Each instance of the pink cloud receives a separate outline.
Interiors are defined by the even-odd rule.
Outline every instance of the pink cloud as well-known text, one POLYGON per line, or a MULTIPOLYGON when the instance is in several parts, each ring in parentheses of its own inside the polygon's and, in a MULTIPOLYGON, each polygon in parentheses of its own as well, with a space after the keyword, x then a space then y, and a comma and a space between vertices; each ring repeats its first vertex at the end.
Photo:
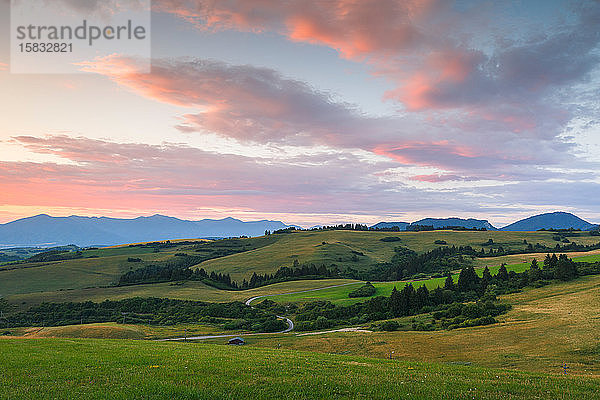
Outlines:
POLYGON ((248 0, 235 0, 224 2, 219 2, 200 0, 162 0, 154 4, 155 10, 174 14, 193 22, 203 29, 235 29, 258 32, 267 30, 279 32, 292 40, 328 46, 337 50, 346 58, 361 58, 374 52, 389 53, 411 47, 419 41, 421 34, 415 23, 426 19, 430 11, 435 10, 436 0, 407 0, 403 1, 389 0, 322 0, 306 2, 301 0, 283 1, 248 0))
MULTIPOLYGON (((515 40, 501 40, 485 45, 480 42, 481 37, 508 36, 504 20, 492 18, 488 11, 492 6, 475 3, 458 6, 452 3, 435 0, 327 0, 306 2, 301 0, 282 1, 238 0, 219 2, 204 0, 162 0, 155 3, 155 10, 175 14, 196 24, 200 29, 215 30, 231 29, 255 32, 275 32, 293 41, 326 46, 338 51, 341 57, 366 63, 371 66, 374 74, 385 77, 394 86, 385 94, 385 99, 400 102, 410 111, 433 112, 452 110, 501 123, 509 131, 526 134, 545 135, 549 128, 556 137, 562 130, 565 124, 550 127, 543 120, 555 114, 556 93, 574 83, 583 83, 599 62, 596 49, 600 40, 595 33, 600 16, 600 5, 596 2, 584 2, 575 7, 567 6, 561 11, 572 16, 573 24, 550 29, 540 38, 535 34, 515 40), (531 115, 524 115, 523 109, 532 110, 531 115)), ((571 119, 577 110, 568 112, 571 119)), ((556 15, 557 21, 562 21, 562 15, 556 15)))
MULTIPOLYGON (((154 59, 151 74, 140 74, 136 68, 137 60, 115 55, 80 64, 85 70, 102 74, 141 95, 166 103, 198 109, 184 116, 184 121, 178 128, 185 132, 211 132, 243 142, 312 146, 321 145, 339 149, 360 149, 382 155, 405 165, 433 166, 443 170, 448 175, 462 176, 466 179, 507 179, 525 175, 517 170, 514 174, 501 174, 500 170, 526 165, 549 164, 573 159, 568 152, 571 145, 544 131, 541 137, 531 131, 529 110, 516 118, 515 114, 498 107, 490 116, 481 109, 468 116, 411 114, 400 117, 371 117, 363 115, 354 106, 333 101, 329 95, 318 91, 303 82, 283 77, 275 71, 265 68, 230 65, 218 62, 194 59, 154 59), (537 152, 529 151, 534 146, 537 152)), ((469 57, 458 57, 439 76, 452 82, 459 82, 468 76, 469 57)), ((536 122, 549 125, 562 123, 554 116, 548 119, 542 115, 532 115, 536 122)), ((431 57, 431 64, 439 63, 442 55, 431 57)), ((424 95, 415 99, 428 99, 424 95)))
POLYGON ((17 162, 0 162, 0 183, 3 188, 2 205, 36 206, 110 209, 169 210, 182 213, 196 208, 245 209, 260 212, 335 212, 335 206, 349 210, 353 201, 367 195, 374 185, 370 175, 387 164, 365 164, 360 170, 355 167, 361 161, 348 155, 334 155, 305 156, 300 159, 270 160, 232 155, 211 153, 185 146, 168 144, 157 146, 132 143, 119 143, 63 136, 49 136, 44 138, 28 137, 15 137, 14 141, 35 153, 56 155, 76 164, 17 162))
MULTIPOLYGON (((394 163, 366 161, 348 154, 323 154, 282 159, 264 159, 212 153, 186 146, 170 144, 152 145, 113 142, 63 136, 31 137, 14 137, 15 141, 34 153, 50 154, 69 160, 72 164, 21 162, 0 162, 0 184, 3 190, 0 205, 5 210, 15 209, 10 215, 18 216, 22 209, 51 210, 113 210, 112 216, 157 213, 194 218, 216 215, 209 210, 219 210, 217 216, 224 212, 243 212, 255 215, 288 215, 288 222, 302 221, 302 214, 321 214, 321 222, 340 221, 339 215, 353 215, 358 222, 365 216, 381 216, 409 212, 424 216, 428 213, 463 212, 490 212, 490 208, 512 203, 511 198, 531 202, 530 195, 539 199, 539 193, 546 193, 548 199, 554 199, 553 192, 564 198, 566 194, 551 181, 544 186, 538 179, 535 192, 524 187, 518 190, 501 185, 497 206, 490 200, 489 187, 469 187, 466 195, 459 190, 432 191, 420 190, 392 179, 394 163), (486 206, 482 208, 477 193, 486 196, 486 206)), ((467 181, 465 176, 440 173, 429 175, 417 175, 409 178, 416 182, 467 181)), ((507 174, 517 174, 517 170, 507 170, 507 174)), ((426 146, 414 142, 413 148, 426 146)), ((570 177, 581 180, 582 176, 570 177)), ((439 149, 446 144, 440 142, 439 149)))
POLYGON ((286 140, 287 144, 325 144, 346 147, 364 147, 364 130, 380 123, 376 120, 364 118, 351 106, 334 102, 328 94, 320 92, 300 81, 285 78, 273 70, 248 66, 234 66, 212 61, 192 59, 184 60, 154 59, 151 74, 137 73, 136 60, 115 55, 80 64, 84 70, 105 75, 119 84, 147 97, 166 103, 199 109, 197 113, 185 115, 185 121, 180 128, 184 131, 209 131, 240 140, 264 143, 286 140))
POLYGON ((410 179, 415 181, 436 183, 448 181, 464 180, 462 177, 455 175, 430 174, 428 175, 419 175, 411 176, 410 179))

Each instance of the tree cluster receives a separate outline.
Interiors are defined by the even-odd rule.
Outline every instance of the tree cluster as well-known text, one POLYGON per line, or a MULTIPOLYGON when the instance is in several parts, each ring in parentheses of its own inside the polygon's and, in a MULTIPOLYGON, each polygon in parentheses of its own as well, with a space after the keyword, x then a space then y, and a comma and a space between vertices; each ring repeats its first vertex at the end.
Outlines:
POLYGON ((225 329, 246 329, 255 331, 272 332, 282 330, 287 326, 284 322, 279 320, 272 314, 262 309, 248 307, 243 302, 221 303, 211 303, 168 299, 164 298, 134 298, 116 301, 106 301, 99 303, 89 302, 73 303, 44 303, 30 308, 26 311, 9 315, 0 323, 7 327, 30 326, 55 326, 85 323, 110 322, 123 322, 162 325, 171 325, 179 323, 195 323, 202 322, 219 323, 225 329))

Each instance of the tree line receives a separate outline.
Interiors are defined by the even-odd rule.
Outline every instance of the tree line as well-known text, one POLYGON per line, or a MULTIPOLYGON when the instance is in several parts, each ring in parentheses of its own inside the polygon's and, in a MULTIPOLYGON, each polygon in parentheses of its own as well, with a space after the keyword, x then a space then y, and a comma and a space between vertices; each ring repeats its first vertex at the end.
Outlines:
MULTIPOLYGON (((553 280, 567 281, 582 275, 600 274, 600 262, 592 263, 576 263, 564 254, 559 255, 553 254, 546 257, 542 266, 534 259, 529 269, 520 273, 508 271, 504 263, 493 276, 486 266, 480 278, 472 266, 462 268, 456 282, 450 274, 447 275, 443 286, 430 290, 424 284, 416 288, 410 283, 399 290, 395 287, 389 297, 377 296, 366 301, 346 306, 340 306, 327 301, 308 302, 294 310, 297 330, 306 330, 325 329, 342 325, 350 325, 432 312, 434 319, 439 320, 442 327, 450 329, 461 327, 490 324, 496 322, 495 317, 508 310, 509 306, 497 303, 496 295, 517 291, 527 286, 539 286, 548 284, 553 280)), ((266 302, 266 308, 274 307, 273 303, 266 302)))
POLYGON ((162 298, 133 298, 115 301, 107 300, 101 303, 87 302, 46 303, 31 307, 26 311, 10 314, 0 321, 0 326, 8 327, 31 326, 53 326, 70 325, 83 323, 120 322, 159 325, 173 325, 179 323, 197 323, 201 322, 218 324, 224 329, 240 329, 265 332, 275 332, 285 329, 288 325, 283 321, 277 319, 275 315, 259 308, 248 307, 243 302, 219 303, 212 303, 162 298))

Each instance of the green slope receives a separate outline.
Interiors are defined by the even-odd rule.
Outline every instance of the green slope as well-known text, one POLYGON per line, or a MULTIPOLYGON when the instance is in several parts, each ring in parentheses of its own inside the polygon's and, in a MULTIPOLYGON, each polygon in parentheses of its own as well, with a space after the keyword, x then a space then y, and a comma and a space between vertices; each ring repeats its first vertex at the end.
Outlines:
MULTIPOLYGON (((471 231, 395 232, 317 231, 271 235, 266 237, 239 239, 243 252, 206 261, 198 265, 206 270, 231 274, 234 280, 248 279, 252 273, 272 273, 282 266, 292 266, 295 259, 302 263, 335 264, 343 268, 367 269, 377 263, 391 260, 396 246, 406 246, 418 252, 430 250, 440 246, 435 241, 443 240, 449 245, 470 245, 478 250, 490 238, 498 245, 515 250, 523 250, 526 246, 523 241, 553 246, 557 243, 550 232, 477 232, 471 231), (400 241, 381 241, 388 237, 398 237, 400 241)), ((10 264, 0 266, 0 297, 53 292, 59 298, 61 293, 80 293, 85 290, 93 291, 94 298, 102 297, 103 287, 113 285, 124 272, 155 262, 176 258, 175 254, 182 252, 195 255, 200 254, 191 245, 174 241, 178 245, 156 253, 150 248, 125 246, 94 250, 85 250, 81 259, 40 263, 10 264), (142 259, 142 263, 128 262, 129 257, 142 259)), ((125 288, 107 288, 105 298, 127 296, 129 292, 141 295, 170 296, 175 290, 167 284, 133 286, 125 288)), ((569 237, 573 241, 582 244, 597 243, 600 239, 581 232, 581 237, 569 237)), ((476 265, 496 265, 512 258, 499 257, 476 260, 476 265)), ((196 285, 203 292, 208 292, 204 287, 196 285)), ((195 285, 186 283, 188 288, 195 285)))
MULTIPOLYGON (((241 280, 250 276, 252 272, 261 273, 272 273, 282 266, 291 266, 296 258, 300 263, 335 264, 344 268, 366 269, 377 263, 391 261, 396 246, 404 246, 418 252, 424 252, 440 247, 435 241, 443 240, 449 245, 463 246, 469 245, 478 251, 483 248, 489 250, 489 246, 481 246, 491 238, 496 245, 501 245, 506 249, 522 251, 528 247, 524 240, 532 244, 538 243, 552 247, 559 243, 553 239, 554 234, 550 232, 457 231, 403 232, 322 231, 321 231, 313 232, 298 232, 276 235, 278 239, 271 244, 255 250, 203 262, 199 266, 211 271, 231 274, 234 279, 241 280), (398 237, 399 241, 388 242, 380 240, 387 237, 398 237)), ((586 231, 569 238, 577 243, 586 244, 598 243, 600 238, 591 236, 586 231)), ((493 263, 492 259, 486 263, 493 263)))

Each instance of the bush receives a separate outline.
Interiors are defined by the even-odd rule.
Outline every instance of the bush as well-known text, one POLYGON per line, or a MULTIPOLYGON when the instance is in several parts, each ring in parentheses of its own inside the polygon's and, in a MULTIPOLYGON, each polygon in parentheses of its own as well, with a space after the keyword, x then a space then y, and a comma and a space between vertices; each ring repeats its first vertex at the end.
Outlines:
POLYGON ((383 330, 384 331, 396 331, 398 330, 400 326, 398 322, 393 320, 389 321, 386 321, 384 322, 379 325, 379 329, 383 330))
POLYGON ((376 291, 376 288, 369 282, 366 283, 366 284, 359 288, 349 293, 348 295, 350 298, 365 297, 370 297, 374 295, 376 291))

